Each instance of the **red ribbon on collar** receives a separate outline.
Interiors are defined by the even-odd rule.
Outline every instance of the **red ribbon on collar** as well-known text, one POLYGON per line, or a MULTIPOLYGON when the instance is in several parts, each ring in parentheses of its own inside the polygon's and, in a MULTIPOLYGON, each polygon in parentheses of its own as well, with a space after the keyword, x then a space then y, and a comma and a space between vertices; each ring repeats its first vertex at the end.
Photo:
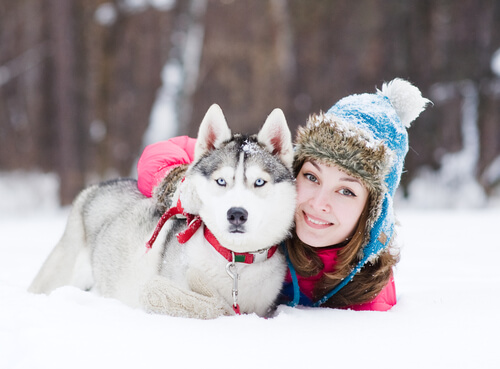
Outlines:
MULTIPOLYGON (((206 227, 204 227, 204 235, 206 239, 214 248, 221 255, 227 260, 232 263, 233 259, 233 252, 234 254, 234 261, 248 264, 252 264, 255 260, 255 254, 248 252, 240 253, 234 252, 222 246, 210 230, 206 227)), ((277 250, 278 246, 276 245, 267 250, 267 259, 271 258, 277 250)))
POLYGON ((176 215, 181 214, 186 217, 188 226, 185 230, 177 235, 178 243, 183 243, 187 242, 200 227, 203 223, 199 215, 195 215, 187 213, 186 214, 184 210, 179 199, 176 206, 169 209, 163 214, 158 223, 156 227, 150 240, 146 244, 147 249, 151 249, 153 244, 162 228, 168 219, 176 215))

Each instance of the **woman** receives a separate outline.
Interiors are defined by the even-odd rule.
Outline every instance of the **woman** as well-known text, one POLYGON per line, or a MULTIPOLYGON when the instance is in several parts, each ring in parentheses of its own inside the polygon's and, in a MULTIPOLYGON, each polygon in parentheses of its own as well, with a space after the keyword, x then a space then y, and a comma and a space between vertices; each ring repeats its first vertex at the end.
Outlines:
MULTIPOLYGON (((393 197, 400 180, 405 156, 408 150, 408 138, 406 130, 424 109, 429 100, 422 97, 420 91, 407 81, 396 79, 382 86, 382 90, 374 94, 351 95, 339 101, 325 114, 311 115, 305 127, 299 128, 296 144, 294 169, 297 180, 297 202, 294 236, 285 243, 289 269, 280 300, 292 306, 300 305, 385 311, 397 304, 392 269, 398 260, 394 231, 393 197)), ((138 187, 147 197, 173 167, 192 162, 194 139, 181 137, 147 147, 138 164, 138 187)))

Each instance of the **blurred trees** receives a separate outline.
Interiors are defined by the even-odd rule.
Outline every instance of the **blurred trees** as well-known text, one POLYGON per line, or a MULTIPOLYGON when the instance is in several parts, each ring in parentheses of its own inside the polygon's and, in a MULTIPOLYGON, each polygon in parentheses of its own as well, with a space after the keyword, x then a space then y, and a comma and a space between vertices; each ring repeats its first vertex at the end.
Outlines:
POLYGON ((183 69, 196 80, 180 92, 177 102, 179 134, 196 135, 198 125, 210 103, 219 103, 234 131, 255 132, 275 106, 283 109, 292 130, 304 123, 310 113, 326 110, 341 97, 353 93, 370 92, 395 76, 405 78, 416 84, 435 104, 422 114, 410 131, 410 150, 406 163, 408 171, 402 179, 407 184, 423 165, 438 168, 444 155, 462 150, 466 133, 462 128, 463 106, 470 85, 477 96, 478 155, 475 175, 486 189, 492 189, 500 179, 486 174, 500 154, 500 83, 490 70, 492 54, 500 47, 500 3, 494 0, 418 0, 313 0, 204 0, 176 1, 162 9, 154 5, 162 2, 135 1, 117 0, 110 2, 99 0, 0 0, 0 170, 33 169, 58 172, 61 178, 61 200, 66 204, 88 182, 129 173, 142 148, 142 141, 161 80, 161 71, 167 61, 175 58, 184 63, 192 61, 188 54, 178 55, 193 21, 201 22, 203 39, 199 69, 183 69), (205 4, 202 13, 193 14, 193 5, 205 4))
POLYGON ((121 10, 107 15, 114 18, 109 26, 98 21, 96 11, 103 1, 32 0, 4 1, 0 2, 0 64, 5 77, 0 86, 0 166, 1 170, 40 168, 47 171, 57 171, 61 179, 61 200, 67 204, 88 180, 128 174, 138 152, 156 91, 160 84, 160 72, 170 48, 169 39, 174 12, 160 12, 148 7, 140 12, 121 10))

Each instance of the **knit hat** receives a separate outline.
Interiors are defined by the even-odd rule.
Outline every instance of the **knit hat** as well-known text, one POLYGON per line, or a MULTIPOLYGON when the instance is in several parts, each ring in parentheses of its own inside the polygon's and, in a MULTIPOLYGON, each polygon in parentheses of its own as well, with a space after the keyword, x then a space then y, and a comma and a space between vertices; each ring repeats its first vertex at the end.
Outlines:
POLYGON ((342 99, 329 109, 327 113, 321 113, 310 117, 306 126, 299 128, 296 144, 295 163, 296 174, 306 160, 317 160, 327 164, 334 164, 349 174, 361 180, 369 190, 371 200, 365 234, 369 236, 362 247, 359 262, 350 275, 343 280, 334 290, 317 302, 318 307, 348 283, 361 269, 367 262, 375 260, 377 255, 389 246, 394 232, 393 196, 399 184, 405 157, 408 150, 408 136, 407 131, 412 121, 416 119, 430 101, 422 97, 420 90, 408 82, 398 78, 382 85, 382 89, 373 94, 350 95, 342 99))

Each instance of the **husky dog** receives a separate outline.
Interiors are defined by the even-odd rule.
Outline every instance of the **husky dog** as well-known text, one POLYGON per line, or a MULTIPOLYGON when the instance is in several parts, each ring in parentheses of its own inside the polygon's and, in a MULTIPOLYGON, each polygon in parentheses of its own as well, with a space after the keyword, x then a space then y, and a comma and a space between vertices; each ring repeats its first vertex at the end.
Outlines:
POLYGON ((177 184, 169 175, 159 187, 174 187, 170 194, 155 195, 149 199, 138 191, 136 181, 131 179, 115 180, 88 187, 75 199, 64 234, 42 267, 29 289, 33 293, 49 293, 62 285, 71 285, 120 300, 129 305, 151 312, 187 317, 206 318, 234 314, 232 308, 238 313, 255 313, 262 317, 269 314, 279 293, 286 270, 284 257, 276 245, 286 238, 292 225, 295 206, 295 186, 292 172, 293 150, 291 135, 282 111, 276 108, 268 117, 258 135, 247 136, 238 134, 232 135, 220 107, 214 104, 208 110, 200 126, 195 151, 195 159, 185 172, 184 179, 177 184), (167 202, 170 209, 163 214, 167 202))

